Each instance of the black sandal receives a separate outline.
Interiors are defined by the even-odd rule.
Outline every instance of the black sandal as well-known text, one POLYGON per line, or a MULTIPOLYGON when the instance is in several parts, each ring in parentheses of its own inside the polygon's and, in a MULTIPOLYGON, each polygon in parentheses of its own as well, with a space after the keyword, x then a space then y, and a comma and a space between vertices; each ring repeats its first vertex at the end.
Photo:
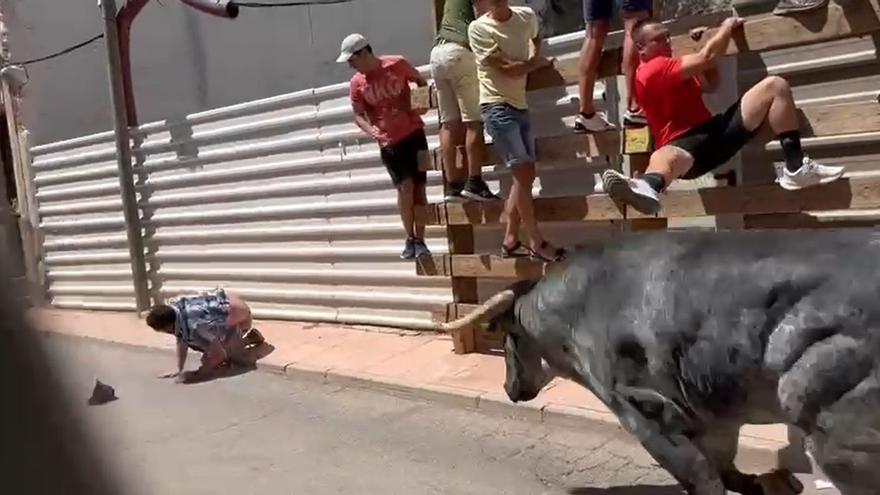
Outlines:
POLYGON ((526 247, 518 240, 515 245, 511 247, 507 247, 502 242, 502 258, 519 258, 528 257, 532 255, 532 251, 526 247))
MULTIPOLYGON (((564 248, 557 248, 552 259, 545 257, 535 250, 529 249, 531 259, 548 263, 559 262, 564 261, 567 253, 564 248)), ((543 249, 548 247, 549 243, 545 241, 540 245, 539 249, 543 249)))

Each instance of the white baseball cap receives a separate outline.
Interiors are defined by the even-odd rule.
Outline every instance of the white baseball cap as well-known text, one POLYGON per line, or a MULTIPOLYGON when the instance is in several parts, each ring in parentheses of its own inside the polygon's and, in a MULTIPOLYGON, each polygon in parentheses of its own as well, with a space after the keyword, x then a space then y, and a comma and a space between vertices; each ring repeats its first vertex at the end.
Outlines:
POLYGON ((341 44, 341 52, 336 61, 339 63, 346 63, 352 56, 356 52, 365 48, 369 43, 363 35, 355 33, 346 37, 341 44))

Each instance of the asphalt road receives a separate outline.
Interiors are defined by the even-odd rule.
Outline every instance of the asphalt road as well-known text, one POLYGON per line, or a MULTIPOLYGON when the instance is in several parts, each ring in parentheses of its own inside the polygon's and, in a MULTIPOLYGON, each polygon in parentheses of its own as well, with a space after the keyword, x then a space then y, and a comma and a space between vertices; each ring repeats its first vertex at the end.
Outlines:
POLYGON ((388 395, 382 392, 336 386, 260 372, 252 372, 195 385, 182 385, 156 377, 173 367, 173 355, 63 337, 43 337, 75 403, 69 414, 84 421, 113 461, 125 481, 126 494, 296 494, 319 495, 345 493, 374 494, 489 494, 676 495, 682 492, 667 473, 657 467, 645 452, 624 433, 611 434, 535 423, 388 395), (119 400, 99 406, 86 406, 96 377, 115 387, 119 400))

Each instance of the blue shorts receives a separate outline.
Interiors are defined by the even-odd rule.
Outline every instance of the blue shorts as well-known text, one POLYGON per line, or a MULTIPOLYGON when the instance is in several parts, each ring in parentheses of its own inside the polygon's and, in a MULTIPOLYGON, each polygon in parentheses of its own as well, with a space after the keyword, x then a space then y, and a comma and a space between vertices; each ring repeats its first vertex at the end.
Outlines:
POLYGON ((653 8, 653 4, 652 0, 583 0, 583 11, 585 23, 607 20, 612 20, 615 8, 618 4, 620 8, 624 13, 647 12, 652 12, 653 8))
POLYGON ((528 110, 520 110, 506 103, 481 104, 481 113, 487 133, 491 136, 498 156, 502 159, 508 167, 526 164, 534 164, 536 160, 534 139, 531 132, 528 110))

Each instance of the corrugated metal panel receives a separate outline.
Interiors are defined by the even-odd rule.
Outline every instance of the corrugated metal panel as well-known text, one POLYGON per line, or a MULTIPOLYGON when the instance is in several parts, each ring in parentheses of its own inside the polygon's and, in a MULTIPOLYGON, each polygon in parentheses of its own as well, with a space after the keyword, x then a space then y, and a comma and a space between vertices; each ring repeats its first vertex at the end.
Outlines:
MULTIPOLYGON (((142 142, 135 155, 137 183, 153 296, 159 300, 191 290, 221 285, 241 292, 252 304, 257 316, 430 328, 433 313, 441 313, 452 297, 448 278, 416 276, 416 263, 398 260, 404 234, 396 213, 396 195, 378 155, 378 147, 354 126, 347 98, 347 82, 193 114, 181 122, 156 122, 142 125, 137 133, 142 142)), ((111 132, 35 147, 33 169, 43 233, 49 292, 53 304, 62 307, 121 310, 135 307, 111 132)), ((577 108, 577 87, 548 89, 531 95, 533 126, 538 137, 565 133, 577 108)), ((593 190, 593 175, 609 162, 599 159, 592 168, 579 161, 542 167, 535 193, 543 196, 587 193, 593 190)), ((547 41, 548 54, 575 57, 581 38, 570 35, 547 41)), ((484 174, 491 187, 507 191, 510 175, 501 167, 487 167, 484 174)), ((437 254, 446 253, 445 229, 430 227, 427 234, 429 247, 437 254)), ((429 172, 429 201, 442 201, 441 173, 429 172)), ((430 147, 438 146, 436 112, 425 115, 430 147)), ((596 97, 602 101, 605 88, 598 83, 596 97)))

